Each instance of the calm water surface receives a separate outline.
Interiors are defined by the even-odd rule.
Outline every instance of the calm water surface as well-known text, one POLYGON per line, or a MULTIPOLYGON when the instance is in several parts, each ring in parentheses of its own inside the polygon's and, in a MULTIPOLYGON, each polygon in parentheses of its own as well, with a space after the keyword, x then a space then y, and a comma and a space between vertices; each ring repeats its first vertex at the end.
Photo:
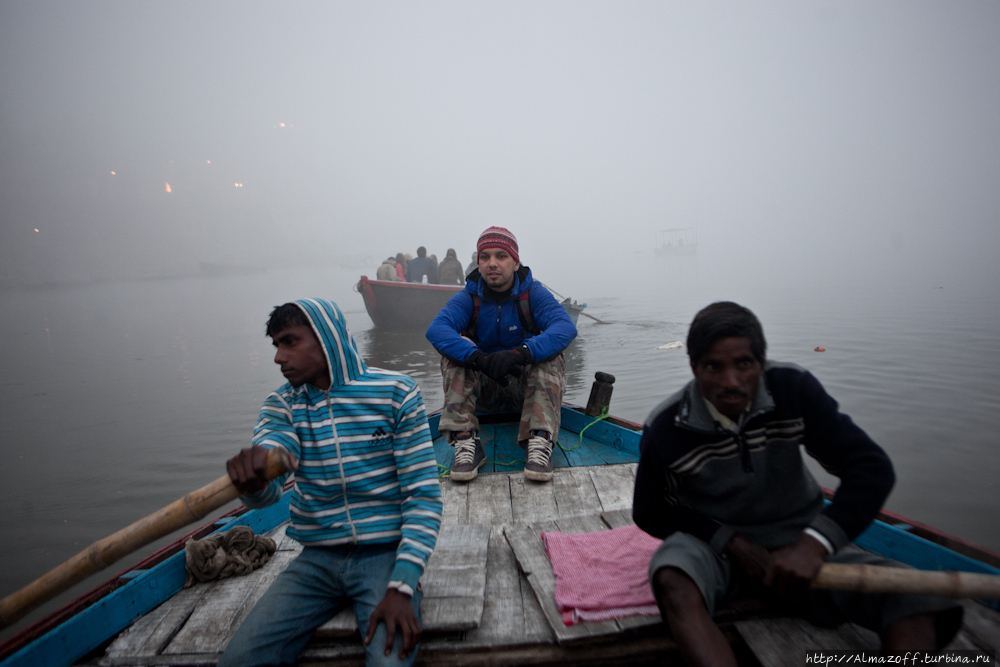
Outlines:
MULTIPOLYGON (((437 355, 422 336, 374 330, 353 287, 358 270, 274 271, 259 275, 166 280, 0 291, 2 355, 0 359, 0 442, 3 448, 4 483, 0 487, 0 596, 11 593, 90 544, 224 474, 224 461, 247 443, 262 399, 282 382, 263 331, 270 307, 303 296, 323 296, 339 302, 369 364, 406 372, 419 381, 429 410, 439 409, 443 398, 437 355)), ((1000 460, 995 423, 1000 410, 1000 354, 995 334, 1000 328, 1000 301, 994 293, 975 294, 931 285, 772 293, 749 286, 714 288, 695 272, 664 269, 656 288, 644 295, 574 293, 561 283, 555 288, 589 305, 586 312, 609 324, 580 317, 579 338, 568 351, 568 402, 585 403, 595 371, 615 374, 613 413, 641 423, 652 407, 690 378, 685 351, 655 348, 684 338, 692 314, 714 299, 735 299, 754 309, 764 324, 771 358, 798 363, 811 369, 846 411, 891 454, 899 478, 887 508, 995 550, 1000 550, 1000 460)), ((153 545, 47 605, 49 611, 153 550, 153 545)), ((837 483, 815 467, 823 484, 837 483)))

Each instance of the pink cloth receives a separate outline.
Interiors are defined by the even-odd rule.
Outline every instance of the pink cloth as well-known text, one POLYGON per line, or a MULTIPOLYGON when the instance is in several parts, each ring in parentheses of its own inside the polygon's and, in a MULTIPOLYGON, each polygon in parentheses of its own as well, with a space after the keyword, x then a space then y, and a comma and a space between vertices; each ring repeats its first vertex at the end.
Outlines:
POLYGON ((647 534, 636 526, 631 525, 614 529, 588 533, 566 534, 559 532, 542 532, 542 540, 555 574, 555 599, 566 626, 583 621, 600 621, 637 615, 659 615, 648 579, 648 564, 661 541, 647 534))

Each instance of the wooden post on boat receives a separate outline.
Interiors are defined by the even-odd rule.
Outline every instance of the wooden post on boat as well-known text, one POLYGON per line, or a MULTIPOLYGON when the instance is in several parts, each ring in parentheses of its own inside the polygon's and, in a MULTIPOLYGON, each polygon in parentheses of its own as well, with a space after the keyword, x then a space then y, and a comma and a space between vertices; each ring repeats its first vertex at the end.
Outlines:
MULTIPOLYGON (((227 474, 205 486, 194 491, 123 529, 96 542, 30 584, 0 601, 0 629, 10 626, 35 608, 88 577, 138 549, 190 523, 203 518, 206 514, 237 498, 239 493, 227 474)), ((267 477, 272 480, 291 469, 285 450, 271 449, 267 455, 267 477)))
POLYGON ((614 376, 603 372, 596 372, 594 384, 593 382, 589 400, 584 413, 593 417, 598 417, 604 412, 608 411, 613 390, 614 376))
POLYGON ((932 595, 953 598, 1000 599, 1000 576, 994 575, 952 571, 927 571, 915 569, 869 565, 825 563, 812 583, 813 588, 836 589, 875 593, 912 594, 932 595))

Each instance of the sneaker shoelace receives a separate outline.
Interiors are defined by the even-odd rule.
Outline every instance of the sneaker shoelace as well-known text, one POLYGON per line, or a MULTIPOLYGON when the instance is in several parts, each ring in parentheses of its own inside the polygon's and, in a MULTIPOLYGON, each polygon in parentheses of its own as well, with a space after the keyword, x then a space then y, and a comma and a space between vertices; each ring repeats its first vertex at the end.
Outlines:
POLYGON ((549 463, 552 447, 552 443, 540 436, 534 436, 529 439, 527 447, 527 462, 545 466, 549 463))
POLYGON ((455 464, 471 464, 473 463, 476 451, 476 444, 475 440, 470 438, 470 439, 459 440, 455 445, 456 449, 455 460, 455 464))

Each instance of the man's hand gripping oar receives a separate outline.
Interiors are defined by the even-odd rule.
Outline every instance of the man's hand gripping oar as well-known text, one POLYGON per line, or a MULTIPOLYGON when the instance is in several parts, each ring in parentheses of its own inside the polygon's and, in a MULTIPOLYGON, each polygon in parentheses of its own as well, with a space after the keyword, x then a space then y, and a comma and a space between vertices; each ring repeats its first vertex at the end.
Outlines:
POLYGON ((251 459, 250 477, 232 477, 228 474, 201 488, 192 492, 125 528, 91 545, 38 579, 0 601, 0 629, 10 626, 32 610, 83 580, 136 550, 188 524, 203 518, 210 512, 223 506, 249 489, 261 490, 261 479, 268 481, 297 468, 297 462, 285 450, 254 447, 243 451, 229 462, 245 456, 251 459), (234 482, 235 478, 240 480, 240 488, 234 482))
POLYGON ((820 555, 822 548, 809 536, 788 547, 771 552, 741 536, 736 536, 730 546, 730 555, 742 570, 779 594, 804 591, 807 587, 878 593, 931 595, 953 598, 1000 599, 1000 575, 953 571, 932 571, 876 565, 825 563, 820 555))

